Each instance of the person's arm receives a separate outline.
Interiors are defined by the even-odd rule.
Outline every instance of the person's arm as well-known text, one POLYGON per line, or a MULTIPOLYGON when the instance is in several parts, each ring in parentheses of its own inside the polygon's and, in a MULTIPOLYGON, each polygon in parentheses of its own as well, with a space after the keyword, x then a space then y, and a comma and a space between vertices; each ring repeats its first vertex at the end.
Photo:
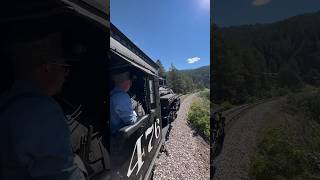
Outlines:
POLYGON ((63 113, 61 109, 52 99, 43 97, 45 98, 37 98, 27 99, 17 104, 17 108, 19 109, 19 114, 16 115, 14 123, 17 127, 13 131, 15 149, 17 150, 18 157, 17 157, 21 164, 28 168, 28 172, 32 178, 40 180, 45 179, 70 180, 79 179, 85 179, 84 175, 74 162, 74 157, 71 146, 70 132, 65 121, 63 113))
POLYGON ((116 103, 115 105, 116 111, 116 112, 119 116, 119 117, 125 125, 130 125, 135 123, 137 119, 137 115, 135 111, 133 110, 132 106, 132 102, 129 95, 127 94, 121 94, 119 93, 115 99, 116 103))

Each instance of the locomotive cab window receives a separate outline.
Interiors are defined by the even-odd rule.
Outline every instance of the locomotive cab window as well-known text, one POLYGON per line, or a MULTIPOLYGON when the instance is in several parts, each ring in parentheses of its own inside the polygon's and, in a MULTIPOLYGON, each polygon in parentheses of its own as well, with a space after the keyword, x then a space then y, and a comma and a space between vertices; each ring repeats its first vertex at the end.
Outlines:
POLYGON ((145 77, 145 73, 140 70, 133 67, 130 72, 131 72, 132 85, 128 93, 130 96, 132 103, 132 105, 133 109, 136 113, 139 121, 139 118, 144 116, 149 113, 148 112, 146 94, 147 90, 146 92, 145 81, 146 81, 145 77))
MULTIPOLYGON (((134 110, 138 117, 137 121, 139 121, 141 117, 142 117, 149 113, 150 107, 149 102, 148 104, 149 99, 148 94, 149 93, 147 80, 146 79, 146 73, 128 63, 122 60, 116 59, 112 54, 111 58, 111 64, 113 64, 112 69, 112 74, 120 74, 124 72, 128 72, 130 77, 131 83, 131 85, 128 91, 126 92, 130 97, 132 105, 132 109, 134 110), (120 62, 124 64, 120 66, 121 67, 114 65, 120 62), (116 63, 115 60, 120 60, 116 63)), ((114 89, 116 85, 114 81, 112 83, 112 89, 114 89)))
POLYGON ((148 82, 149 89, 150 105, 151 109, 155 109, 156 107, 155 108, 156 104, 155 98, 154 81, 151 79, 148 80, 149 84, 148 82))

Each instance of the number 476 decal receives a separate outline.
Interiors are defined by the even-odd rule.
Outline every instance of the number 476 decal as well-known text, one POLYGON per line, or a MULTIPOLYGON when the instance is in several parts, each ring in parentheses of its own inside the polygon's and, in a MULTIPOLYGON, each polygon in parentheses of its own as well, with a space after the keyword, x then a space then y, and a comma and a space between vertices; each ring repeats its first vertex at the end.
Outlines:
POLYGON ((142 159, 142 158, 145 154, 145 152, 143 148, 142 149, 141 140, 144 135, 146 141, 150 135, 151 136, 148 146, 148 153, 151 152, 152 148, 152 143, 153 137, 154 135, 157 140, 159 138, 161 130, 160 126, 160 122, 159 118, 157 118, 154 124, 151 125, 145 132, 145 133, 140 136, 137 140, 135 145, 134 150, 132 154, 131 159, 127 173, 127 176, 130 177, 132 173, 135 169, 137 167, 138 169, 136 175, 137 175, 141 168, 144 163, 144 162, 142 159), (137 156, 137 160, 133 165, 133 160, 136 154, 137 156))

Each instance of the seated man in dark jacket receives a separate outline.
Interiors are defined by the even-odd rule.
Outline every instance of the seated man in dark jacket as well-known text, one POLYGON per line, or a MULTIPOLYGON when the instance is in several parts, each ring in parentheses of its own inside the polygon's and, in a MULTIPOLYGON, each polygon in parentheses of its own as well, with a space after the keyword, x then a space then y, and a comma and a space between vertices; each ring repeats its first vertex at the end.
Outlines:
POLYGON ((71 146, 70 132, 65 120, 64 113, 56 101, 51 96, 57 93, 61 88, 68 73, 69 65, 65 63, 65 58, 61 43, 63 38, 60 33, 48 33, 47 35, 22 41, 16 41, 8 46, 8 52, 13 61, 15 72, 15 82, 11 89, 0 96, 0 138, 2 145, 0 153, 0 160, 1 166, 0 179, 5 180, 57 179, 62 180, 85 179, 83 174, 79 167, 76 162, 82 163, 79 157, 75 157, 72 151, 71 146))

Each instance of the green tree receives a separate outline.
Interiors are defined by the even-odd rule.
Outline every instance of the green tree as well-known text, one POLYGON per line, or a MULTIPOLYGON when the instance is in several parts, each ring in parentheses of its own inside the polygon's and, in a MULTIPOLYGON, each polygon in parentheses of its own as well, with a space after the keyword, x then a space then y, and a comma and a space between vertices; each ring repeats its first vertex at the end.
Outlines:
POLYGON ((184 93, 187 93, 193 91, 195 88, 193 81, 191 77, 185 74, 180 73, 181 79, 182 77, 183 85, 184 93))
POLYGON ((167 73, 167 79, 169 87, 173 89, 172 90, 176 93, 184 93, 184 85, 181 74, 179 72, 174 66, 172 63, 171 65, 168 72, 167 73))
POLYGON ((159 72, 158 70, 159 76, 166 78, 164 77, 166 77, 166 73, 165 69, 160 60, 157 60, 156 63, 157 63, 159 67, 159 72))
POLYGON ((278 81, 279 79, 279 85, 286 88, 292 89, 292 90, 301 88, 303 84, 303 83, 300 76, 299 76, 297 72, 292 69, 289 65, 285 65, 287 66, 283 66, 280 70, 279 75, 278 81))
POLYGON ((320 11, 315 13, 310 13, 289 18, 285 20, 270 24, 245 25, 220 28, 213 24, 211 30, 211 54, 211 63, 213 72, 211 74, 212 100, 219 104, 226 100, 232 103, 241 103, 258 98, 270 97, 272 90, 283 87, 296 90, 305 84, 320 85, 320 63, 319 59, 320 55, 320 11))

